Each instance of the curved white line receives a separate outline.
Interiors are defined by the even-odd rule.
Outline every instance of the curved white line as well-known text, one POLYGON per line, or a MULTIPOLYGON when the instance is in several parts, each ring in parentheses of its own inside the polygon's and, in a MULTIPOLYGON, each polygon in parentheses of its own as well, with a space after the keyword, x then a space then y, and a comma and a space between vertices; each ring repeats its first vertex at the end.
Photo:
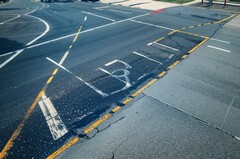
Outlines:
MULTIPOLYGON (((50 29, 50 27, 48 23, 42 19, 31 15, 27 15, 31 13, 32 13, 38 9, 36 9, 32 11, 28 13, 27 13, 23 15, 29 16, 33 18, 37 19, 45 24, 46 29, 45 30, 41 35, 31 41, 24 46, 28 46, 30 45, 42 37, 47 34, 50 29)), ((25 50, 26 49, 22 49, 20 50, 19 50, 13 55, 8 59, 0 65, 0 69, 2 68, 15 58, 17 56, 25 50)))
POLYGON ((1 24, 3 24, 16 19, 20 17, 22 15, 18 14, 17 15, 16 17, 15 17, 0 23, 1 24))

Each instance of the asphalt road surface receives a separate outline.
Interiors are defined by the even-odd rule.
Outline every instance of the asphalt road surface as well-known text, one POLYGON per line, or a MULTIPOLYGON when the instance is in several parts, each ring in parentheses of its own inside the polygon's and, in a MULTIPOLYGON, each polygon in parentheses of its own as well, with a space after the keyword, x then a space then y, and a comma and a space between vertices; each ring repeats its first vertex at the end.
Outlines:
POLYGON ((60 3, 48 3, 30 2, 26 0, 16 0, 10 3, 0 5, 0 93, 0 141, 1 157, 12 158, 45 158, 55 151, 69 139, 74 136, 83 134, 83 130, 93 121, 116 104, 122 104, 123 99, 136 89, 172 64, 203 41, 206 37, 210 37, 230 19, 224 19, 232 15, 231 13, 190 7, 177 7, 153 12, 145 10, 95 3, 78 2, 60 3))

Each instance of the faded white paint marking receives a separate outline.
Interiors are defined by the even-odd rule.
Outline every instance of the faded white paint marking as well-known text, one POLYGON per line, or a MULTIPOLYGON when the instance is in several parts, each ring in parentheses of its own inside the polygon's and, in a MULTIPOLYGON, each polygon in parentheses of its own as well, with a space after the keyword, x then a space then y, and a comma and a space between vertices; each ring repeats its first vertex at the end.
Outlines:
POLYGON ((42 97, 42 98, 38 103, 43 113, 47 123, 50 131, 54 140, 56 140, 58 139, 67 133, 68 131, 66 127, 62 121, 55 108, 53 104, 49 98, 48 99, 44 93, 42 97))
POLYGON ((211 45, 207 45, 207 47, 218 50, 230 53, 231 51, 217 47, 211 45))
POLYGON ((155 44, 166 48, 176 51, 180 51, 177 49, 163 44, 158 43, 153 43, 155 44))
POLYGON ((176 30, 175 29, 163 26, 153 24, 145 22, 134 20, 128 20, 136 23, 137 23, 151 26, 164 29, 174 31, 172 30, 176 30))
POLYGON ((82 13, 94 16, 108 20, 114 22, 116 20, 102 16, 88 12, 82 11, 82 13))
MULTIPOLYGON (((46 28, 44 32, 39 36, 31 41, 24 46, 28 46, 30 45, 42 37, 47 34, 50 29, 50 28, 47 22, 43 20, 40 18, 30 15, 27 15, 34 12, 32 10, 31 12, 24 14, 27 16, 29 16, 39 20, 40 21, 44 23, 46 28)), ((4 67, 6 65, 16 57, 23 52, 25 48, 17 51, 15 51, 17 52, 13 55, 0 65, 0 69, 4 67)), ((35 9, 34 11, 36 11, 35 9)))
MULTIPOLYGON (((147 14, 144 14, 136 16, 122 20, 111 23, 96 27, 86 30, 82 31, 80 34, 88 33, 89 32, 103 28, 117 24, 128 21, 129 20, 145 16, 149 15, 149 13, 145 13, 147 14)), ((33 45, 25 47, 24 49, 29 49, 33 48, 47 44, 57 41, 71 37, 76 35, 78 33, 73 33, 75 34, 71 34, 57 38, 43 42, 33 45)), ((21 49, 17 50, 13 51, 15 52, 20 51, 21 49)), ((11 53, 10 51, 9 53, 11 53)))
POLYGON ((102 10, 106 8, 109 8, 109 6, 105 6, 101 7, 98 7, 92 8, 98 10, 102 10))
POLYGON ((81 78, 75 74, 73 73, 63 66, 59 64, 53 60, 48 57, 45 58, 51 62, 64 70, 70 74, 74 76, 79 80, 88 86, 99 94, 104 97, 106 97, 109 95, 105 93, 100 90, 89 83, 85 81, 81 78))
POLYGON ((126 84, 127 82, 112 74, 106 70, 102 68, 97 68, 100 70, 104 72, 105 73, 106 73, 112 77, 113 77, 126 84))
POLYGON ((212 40, 224 43, 230 44, 230 42, 218 39, 212 38, 209 39, 212 40))
POLYGON ((17 16, 15 17, 2 22, 0 24, 4 24, 8 22, 16 19, 20 17, 22 15, 17 14, 17 16))
POLYGON ((127 14, 131 14, 133 12, 127 12, 119 10, 111 9, 108 10, 121 13, 127 14))
POLYGON ((137 55, 145 58, 149 60, 157 63, 163 65, 162 62, 160 62, 151 58, 144 55, 140 53, 133 51, 133 53, 137 55))

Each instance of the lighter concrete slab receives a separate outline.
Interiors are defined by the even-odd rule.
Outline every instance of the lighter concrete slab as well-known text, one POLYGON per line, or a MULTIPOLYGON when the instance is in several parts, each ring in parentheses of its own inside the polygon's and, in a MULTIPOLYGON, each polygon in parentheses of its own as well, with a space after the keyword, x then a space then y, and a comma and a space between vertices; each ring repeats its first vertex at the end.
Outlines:
POLYGON ((236 50, 240 50, 240 46, 235 44, 238 38, 230 36, 237 33, 239 30, 223 28, 217 32, 213 38, 222 37, 226 37, 223 39, 231 43, 227 44, 216 41, 209 41, 202 46, 185 60, 168 72, 167 76, 157 82, 144 92, 145 94, 167 103, 176 108, 217 127, 227 132, 236 137, 240 137, 240 95, 240 61, 239 63, 240 53, 236 50), (231 52, 227 52, 207 47, 208 45, 212 45, 231 50, 231 52))

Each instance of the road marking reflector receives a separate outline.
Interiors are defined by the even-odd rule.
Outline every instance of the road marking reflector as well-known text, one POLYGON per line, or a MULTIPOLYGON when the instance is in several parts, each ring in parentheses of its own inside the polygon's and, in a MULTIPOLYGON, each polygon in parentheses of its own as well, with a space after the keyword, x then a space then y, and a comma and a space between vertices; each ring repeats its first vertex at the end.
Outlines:
POLYGON ((107 114, 105 115, 91 125, 86 129, 84 131, 85 134, 88 134, 90 132, 102 123, 102 122, 111 117, 111 114, 107 114))
POLYGON ((46 158, 49 159, 53 159, 59 155, 64 151, 73 145, 81 139, 77 137, 76 137, 64 145, 52 154, 48 157, 46 158))

